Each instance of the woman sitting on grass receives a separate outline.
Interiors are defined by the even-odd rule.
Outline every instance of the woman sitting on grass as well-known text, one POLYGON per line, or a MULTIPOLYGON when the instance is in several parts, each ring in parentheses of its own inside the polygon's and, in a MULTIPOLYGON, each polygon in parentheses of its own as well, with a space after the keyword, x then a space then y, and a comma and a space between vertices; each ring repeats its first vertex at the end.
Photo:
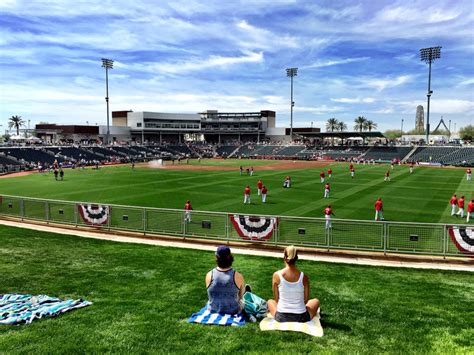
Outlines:
POLYGON ((208 272, 205 279, 208 295, 208 311, 226 314, 236 314, 242 311, 241 301, 244 291, 244 279, 241 274, 232 269, 233 257, 230 248, 227 246, 219 246, 216 251, 216 259, 217 267, 208 272))
POLYGON ((298 259, 297 251, 294 246, 288 246, 284 252, 284 256, 285 268, 276 272, 273 274, 272 285, 274 299, 268 300, 268 307, 270 312, 277 322, 306 322, 311 320, 317 313, 320 303, 318 299, 309 299, 310 292, 309 279, 303 272, 299 271, 295 264, 298 259))

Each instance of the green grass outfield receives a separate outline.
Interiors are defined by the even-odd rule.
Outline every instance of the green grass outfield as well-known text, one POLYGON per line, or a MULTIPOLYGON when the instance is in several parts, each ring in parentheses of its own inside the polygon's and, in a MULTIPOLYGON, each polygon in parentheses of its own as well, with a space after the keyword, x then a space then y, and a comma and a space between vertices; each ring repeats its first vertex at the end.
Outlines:
MULTIPOLYGON (((350 178, 347 163, 332 163, 331 198, 327 200, 323 199, 323 187, 319 180, 320 169, 300 169, 277 171, 257 169, 263 161, 221 160, 203 160, 200 164, 234 166, 235 170, 190 171, 138 168, 132 171, 129 166, 115 166, 94 170, 66 170, 65 181, 55 182, 52 174, 37 174, 14 178, 0 179, 0 194, 6 194, 64 200, 182 209, 186 200, 190 199, 195 210, 295 216, 323 217, 323 208, 330 202, 337 218, 371 220, 374 216, 374 203, 378 197, 383 197, 385 220, 398 221, 460 223, 460 218, 450 217, 449 199, 453 193, 466 196, 466 205, 469 198, 474 197, 474 183, 465 181, 465 169, 416 167, 411 176, 407 166, 397 166, 391 172, 392 182, 384 182, 383 177, 388 165, 377 165, 373 166, 355 165, 356 175, 354 179, 350 178), (266 205, 262 204, 256 193, 256 184, 259 177, 269 189, 266 205), (238 168, 241 164, 245 166, 252 164, 256 168, 254 176, 240 176, 238 168), (243 205, 243 189, 248 184, 252 189, 252 205, 243 205), (281 188, 285 175, 292 175, 293 186, 289 189, 281 188)), ((262 163, 275 163, 274 160, 262 163)), ((198 164, 196 160, 189 164, 198 164)))
MULTIPOLYGON (((187 324, 184 320, 204 305, 207 299, 204 281, 205 273, 215 265, 213 253, 209 252, 102 241, 0 226, 0 293, 28 293, 73 298, 82 297, 93 302, 92 306, 70 312, 53 319, 43 319, 26 326, 0 326, 0 353, 147 353, 166 352, 193 353, 264 352, 305 353, 309 352, 344 353, 472 353, 474 346, 474 331, 472 325, 474 305, 474 285, 472 273, 360 266, 304 261, 299 261, 299 267, 310 277, 312 297, 318 297, 322 303, 324 338, 313 338, 304 334, 283 332, 261 332, 257 324, 248 324, 242 328, 208 326, 187 324)), ((242 273, 255 292, 265 298, 271 297, 271 277, 273 272, 283 266, 280 259, 236 255, 234 267, 242 273)))

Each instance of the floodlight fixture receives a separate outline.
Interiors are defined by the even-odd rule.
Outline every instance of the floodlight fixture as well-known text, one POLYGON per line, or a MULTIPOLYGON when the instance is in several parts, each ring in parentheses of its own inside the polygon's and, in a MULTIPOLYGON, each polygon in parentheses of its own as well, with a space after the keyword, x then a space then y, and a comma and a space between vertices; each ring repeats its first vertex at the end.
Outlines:
POLYGON ((298 70, 298 68, 294 67, 292 68, 288 68, 286 69, 287 77, 290 77, 291 81, 291 101, 290 110, 291 108, 290 115, 290 141, 292 141, 293 137, 293 108, 295 104, 293 100, 293 77, 297 76, 298 70))
POLYGON ((114 60, 103 58, 102 59, 102 67, 105 68, 106 74, 106 96, 105 98, 107 106, 107 128, 105 144, 108 145, 109 143, 110 130, 109 119, 109 105, 108 84, 108 71, 109 69, 113 69, 113 66, 114 60))
POLYGON ((428 64, 429 66, 428 90, 427 95, 427 109, 426 132, 426 144, 429 144, 430 124, 429 125, 430 111, 430 99, 433 92, 431 89, 431 66, 433 62, 441 57, 441 46, 434 47, 424 48, 420 49, 420 60, 428 64))

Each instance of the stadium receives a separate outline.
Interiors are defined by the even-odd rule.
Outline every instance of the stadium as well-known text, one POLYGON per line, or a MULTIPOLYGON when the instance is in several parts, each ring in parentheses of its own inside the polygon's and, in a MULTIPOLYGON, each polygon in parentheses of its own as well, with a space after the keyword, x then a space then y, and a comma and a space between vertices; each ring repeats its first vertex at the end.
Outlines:
MULTIPOLYGON (((293 84, 299 68, 288 67, 285 79, 291 80, 291 97, 280 106, 277 84, 264 73, 261 56, 246 47, 269 35, 271 26, 261 30, 249 23, 253 19, 240 8, 232 11, 246 19, 237 23, 237 31, 252 31, 241 57, 225 57, 226 51, 211 54, 209 61, 193 61, 198 50, 220 47, 220 42, 178 49, 165 40, 149 57, 182 51, 176 66, 129 59, 148 51, 146 35, 122 52, 123 61, 101 58, 106 77, 106 104, 101 101, 99 118, 86 102, 98 98, 86 90, 92 80, 84 74, 74 79, 80 104, 65 103, 68 111, 60 111, 59 90, 46 110, 40 105, 49 95, 32 96, 30 115, 23 119, 12 110, 31 105, 23 95, 20 105, 4 90, 10 119, 0 149, 0 352, 9 353, 316 353, 471 353, 474 346, 472 320, 474 305, 474 186, 470 175, 474 165, 474 149, 467 136, 458 132, 446 118, 430 129, 431 64, 440 57, 440 46, 420 50, 421 61, 429 64, 428 104, 426 109, 400 94, 399 107, 408 107, 415 129, 393 129, 400 119, 383 117, 376 124, 352 108, 380 101, 382 95, 417 75, 389 76, 385 56, 394 56, 391 48, 371 49, 369 55, 301 64, 303 75, 314 70, 336 79, 324 89, 332 93, 318 109, 294 102, 293 84), (335 97, 334 91, 344 90, 344 79, 363 92, 363 85, 331 69, 348 63, 365 68, 361 77, 374 96, 335 97), (109 77, 121 86, 140 89, 109 97, 109 77), (231 94, 232 90, 251 90, 262 84, 261 99, 231 94), (236 312, 215 311, 215 303, 239 305, 236 312), (194 82, 192 72, 219 66, 217 72, 210 71, 194 82), (258 70, 240 72, 231 68, 236 63, 243 66, 261 65, 258 70), (368 74, 373 70, 388 76, 375 80, 368 74), (210 94, 210 100, 189 91, 210 94), (214 85, 218 93, 215 97, 208 89, 214 85), (179 98, 177 105, 163 103, 179 98), (112 69, 126 73, 112 76, 112 69), (328 117, 341 114, 343 121, 328 117), (101 119, 106 108, 106 124, 101 119), (293 311, 302 304, 304 311, 293 311)), ((167 13, 177 21, 159 28, 165 38, 174 26, 185 32, 191 21, 181 8, 167 13)), ((153 24, 160 16, 138 2, 141 15, 131 14, 134 23, 153 24)), ((89 52, 67 60, 66 68, 90 64, 89 52)), ((114 12, 104 17, 118 22, 123 31, 130 22, 114 12)), ((272 45, 286 43, 276 56, 285 58, 290 39, 284 36, 272 45)), ((282 19, 280 12, 255 5, 270 19, 282 19)), ((295 17, 288 4, 270 5, 284 8, 284 16, 295 17)), ((383 109, 365 108, 359 111, 371 117, 383 109)), ((101 17, 94 8, 86 27, 101 17)), ((445 102, 460 104, 444 91, 445 102)), ((269 56, 271 47, 254 47, 269 56)), ((387 22, 399 12, 393 11, 383 17, 387 22)), ((210 20, 191 32, 204 31, 210 20)), ((71 7, 71 16, 80 24, 80 18, 71 7)), ((323 7, 324 17, 337 16, 323 7)), ((315 88, 305 83, 301 88, 308 92, 315 88)), ((230 26, 230 22, 220 29, 222 36, 230 26)), ((195 4, 191 12, 205 11, 195 4)), ((13 20, 7 5, 4 15, 13 20)), ((395 59, 404 64, 410 56, 395 59)), ((90 37, 87 48, 98 40, 90 37)), ((66 101, 78 98, 65 94, 66 101)))

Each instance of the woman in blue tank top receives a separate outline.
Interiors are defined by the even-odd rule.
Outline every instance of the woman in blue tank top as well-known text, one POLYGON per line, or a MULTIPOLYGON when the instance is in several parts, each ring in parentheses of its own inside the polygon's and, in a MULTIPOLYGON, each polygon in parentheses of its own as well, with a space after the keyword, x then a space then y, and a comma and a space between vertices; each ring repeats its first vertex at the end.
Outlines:
POLYGON ((211 312, 215 312, 227 314, 235 314, 242 311, 241 301, 244 291, 244 280, 241 274, 232 269, 233 257, 229 247, 225 246, 218 246, 216 253, 216 259, 217 267, 208 272, 205 278, 208 295, 208 308, 211 312))

